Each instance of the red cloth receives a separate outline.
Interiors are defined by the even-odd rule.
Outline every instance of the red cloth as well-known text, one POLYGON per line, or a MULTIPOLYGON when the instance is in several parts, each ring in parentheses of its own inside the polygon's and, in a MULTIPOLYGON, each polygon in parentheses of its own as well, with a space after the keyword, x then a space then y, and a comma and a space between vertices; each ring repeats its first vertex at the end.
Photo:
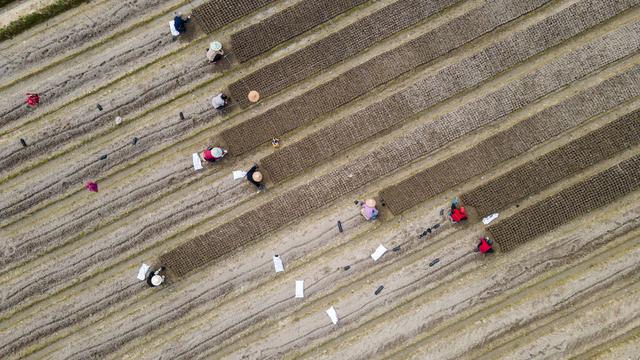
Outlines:
POLYGON ((487 253, 493 247, 489 244, 488 244, 485 238, 482 238, 479 247, 478 247, 480 252, 483 253, 487 253))
POLYGON ((26 103, 30 106, 33 107, 37 106, 39 103, 40 98, 39 97, 37 94, 26 94, 28 95, 26 103))
POLYGON ((86 188, 91 192, 98 192, 98 184, 94 182, 87 182, 85 185, 86 188))
POLYGON ((459 209, 454 209, 451 215, 452 221, 457 223, 468 218, 467 217, 464 207, 463 207, 459 209))
POLYGON ((209 161, 213 160, 214 161, 218 159, 219 158, 215 158, 212 153, 211 150, 205 150, 203 153, 203 155, 204 159, 209 161))

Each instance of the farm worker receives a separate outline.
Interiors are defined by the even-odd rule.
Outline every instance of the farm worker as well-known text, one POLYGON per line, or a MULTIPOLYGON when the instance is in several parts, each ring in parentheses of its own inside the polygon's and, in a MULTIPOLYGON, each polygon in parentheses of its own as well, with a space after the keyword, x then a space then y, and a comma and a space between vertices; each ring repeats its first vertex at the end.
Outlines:
POLYGON ((27 97, 26 104, 31 107, 34 108, 39 104, 40 98, 38 94, 34 93, 26 93, 27 97))
POLYGON ((90 181, 85 184, 85 188, 91 192, 98 192, 98 184, 94 182, 90 181))
POLYGON ((224 108, 228 103, 228 96, 222 93, 221 93, 216 96, 212 98, 212 104, 215 109, 220 110, 224 108))
POLYGON ((185 21, 180 15, 178 15, 174 17, 174 26, 175 28, 178 33, 182 33, 186 32, 186 24, 189 20, 189 18, 188 17, 185 21))
POLYGON ((220 160, 227 154, 227 150, 223 149, 219 147, 211 147, 201 153, 203 160, 205 160, 209 162, 215 162, 220 160))
POLYGON ((368 199, 364 202, 360 201, 356 201, 357 205, 361 206, 361 215, 367 220, 374 220, 376 219, 378 215, 378 211, 376 207, 376 201, 373 199, 368 199))
POLYGON ((449 216, 452 222, 457 223, 468 218, 464 207, 460 207, 459 201, 456 197, 452 202, 451 205, 451 209, 449 213, 449 216))
POLYGON ((217 41, 213 41, 215 42, 212 42, 207 50, 206 56, 209 61, 209 62, 214 63, 221 59, 224 54, 221 43, 217 41))
POLYGON ((480 242, 477 246, 476 252, 485 253, 493 253, 494 251, 492 247, 492 240, 491 240, 487 237, 480 237, 480 242))
POLYGON ((247 180, 251 183, 257 187, 258 191, 259 192, 265 189, 265 185, 263 184, 262 183, 263 177, 261 173, 262 172, 257 171, 258 166, 255 164, 247 171, 246 176, 247 180))
POLYGON ((155 271, 150 271, 148 275, 147 276, 147 284, 151 287, 156 287, 160 285, 164 282, 165 278, 165 276, 160 274, 164 269, 164 267, 160 267, 159 269, 154 272, 155 271))

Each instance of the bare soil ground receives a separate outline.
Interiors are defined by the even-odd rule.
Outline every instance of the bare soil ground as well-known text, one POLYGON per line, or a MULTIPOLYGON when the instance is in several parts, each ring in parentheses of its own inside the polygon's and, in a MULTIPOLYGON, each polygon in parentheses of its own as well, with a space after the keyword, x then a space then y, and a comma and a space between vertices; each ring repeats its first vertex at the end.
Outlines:
POLYGON ((171 359, 204 358, 257 359, 295 358, 358 359, 370 358, 489 359, 573 358, 636 359, 639 352, 640 196, 637 163, 637 120, 640 109, 640 2, 636 0, 569 0, 353 1, 325 13, 304 13, 308 1, 265 1, 255 4, 211 0, 231 13, 235 20, 201 29, 192 21, 187 35, 172 41, 167 24, 176 12, 187 14, 205 1, 103 0, 85 4, 0 44, 0 300, 0 357, 8 359, 171 359), (222 161, 195 173, 190 155, 220 141, 233 151, 222 161), (170 266, 167 283, 153 290, 135 278, 141 263, 159 265, 162 258, 170 266), (267 179, 267 191, 258 193, 250 183, 232 178, 232 170, 247 170, 253 163, 260 163, 267 179), (502 243, 515 241, 489 257, 473 252, 479 237, 495 227, 502 243), (382 196, 388 203, 376 221, 364 221, 353 200, 382 196), (469 200, 470 219, 453 225, 445 215, 451 198, 469 200), (206 62, 205 49, 213 39, 221 41, 229 58, 215 66, 206 62), (211 109, 210 97, 231 87, 232 106, 222 113, 211 109), (265 96, 255 105, 237 97, 252 86, 265 86, 265 96), (25 92, 41 92, 41 104, 35 110, 24 106, 25 92), (250 41, 261 41, 254 29, 275 29, 261 47, 252 50, 250 41), (232 38, 246 43, 242 63, 234 53, 232 38), (402 21, 373 21, 382 15, 401 18, 408 7, 416 10, 402 21), (284 259, 285 273, 274 273, 272 255, 284 259), (501 215, 487 228, 479 217, 497 211, 501 215), (100 192, 91 194, 82 187, 87 180, 98 181, 100 192), (369 256, 381 243, 389 250, 376 262, 369 256), (294 298, 295 280, 304 280, 304 298, 294 298), (338 311, 339 323, 334 326, 325 312, 331 305, 338 311), (322 48, 339 38, 345 49, 322 48), (274 150, 268 142, 276 134, 282 147, 274 150), (295 25, 297 36, 277 32, 295 25), (567 204, 585 198, 574 213, 567 204), (269 79, 270 69, 277 69, 278 78, 269 79))

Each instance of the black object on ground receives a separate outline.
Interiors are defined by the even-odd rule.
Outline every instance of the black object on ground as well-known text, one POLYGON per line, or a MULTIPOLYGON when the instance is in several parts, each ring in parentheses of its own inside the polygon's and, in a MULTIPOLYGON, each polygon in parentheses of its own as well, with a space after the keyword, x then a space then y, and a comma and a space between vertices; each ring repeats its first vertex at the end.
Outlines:
POLYGON ((97 107, 99 111, 102 111, 103 109, 103 107, 99 104, 97 104, 97 107))
POLYGON ((102 160, 106 160, 107 158, 107 154, 105 154, 99 157, 101 158, 98 159, 102 160))
POLYGON ((440 216, 443 216, 444 214, 444 209, 440 209, 440 216))
POLYGON ((23 147, 27 147, 28 146, 25 139, 21 138, 20 141, 23 146, 23 147))
POLYGON ((346 271, 350 269, 350 266, 348 265, 343 268, 345 271, 346 271))
POLYGON ((402 246, 397 246, 392 249, 395 253, 396 252, 400 251, 401 247, 402 246))
POLYGON ((377 295, 385 288, 383 287, 385 286, 381 285, 375 290, 374 294, 377 295))
POLYGON ((440 227, 440 224, 436 224, 431 227, 434 229, 436 229, 440 227))
POLYGON ((134 137, 132 142, 134 146, 135 145, 136 145, 139 139, 136 137, 134 137))
POLYGON ((182 111, 181 113, 180 111, 179 115, 181 120, 185 120, 185 117, 182 111))
POLYGON ((429 266, 431 267, 438 263, 440 260, 441 259, 437 258, 433 260, 429 263, 429 266))
POLYGON ((337 221, 337 226, 340 233, 344 232, 343 231, 343 229, 341 221, 337 221))

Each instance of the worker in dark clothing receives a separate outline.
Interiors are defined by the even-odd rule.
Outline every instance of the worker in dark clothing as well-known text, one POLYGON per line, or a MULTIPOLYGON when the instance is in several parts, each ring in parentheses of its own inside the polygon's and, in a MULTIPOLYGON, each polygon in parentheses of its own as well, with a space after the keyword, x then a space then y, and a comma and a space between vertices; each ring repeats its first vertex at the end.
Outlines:
POLYGON ((185 32, 186 32, 186 23, 191 19, 187 18, 186 20, 184 19, 179 15, 178 15, 174 17, 174 26, 177 31, 181 34, 185 32))
POLYGON ((155 287, 159 286, 163 283, 165 279, 165 275, 160 275, 161 272, 164 271, 164 267, 160 267, 158 270, 154 271, 149 271, 146 281, 149 286, 151 287, 155 287))
POLYGON ((258 167, 256 163, 247 171, 246 176, 247 180, 258 188, 258 192, 265 190, 265 186, 262 182, 263 178, 262 174, 258 171, 257 170, 258 167))
POLYGON ((481 237, 479 243, 474 251, 486 254, 487 253, 494 253, 494 251, 492 247, 492 240, 487 237, 481 237))

